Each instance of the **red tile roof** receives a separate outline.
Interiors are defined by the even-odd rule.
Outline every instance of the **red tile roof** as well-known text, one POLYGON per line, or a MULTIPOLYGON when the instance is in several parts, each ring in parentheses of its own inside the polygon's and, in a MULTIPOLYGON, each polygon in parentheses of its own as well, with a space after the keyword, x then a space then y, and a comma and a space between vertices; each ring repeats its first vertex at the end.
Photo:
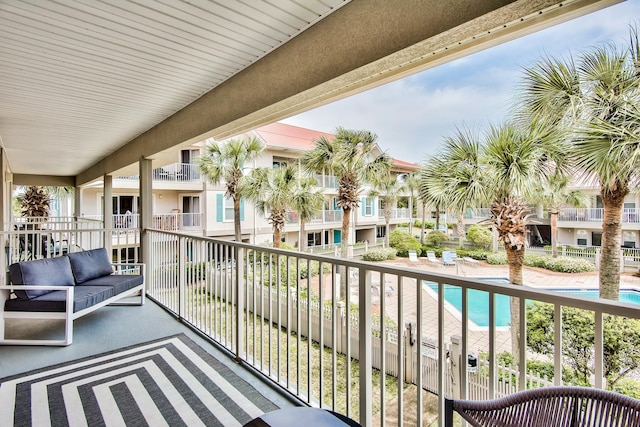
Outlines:
MULTIPOLYGON (((254 130, 260 136, 268 146, 301 151, 307 151, 313 149, 315 139, 323 136, 327 138, 331 139, 335 136, 332 134, 280 123, 273 123, 254 130)), ((393 158, 394 165, 400 168, 411 170, 419 168, 419 165, 393 158)))

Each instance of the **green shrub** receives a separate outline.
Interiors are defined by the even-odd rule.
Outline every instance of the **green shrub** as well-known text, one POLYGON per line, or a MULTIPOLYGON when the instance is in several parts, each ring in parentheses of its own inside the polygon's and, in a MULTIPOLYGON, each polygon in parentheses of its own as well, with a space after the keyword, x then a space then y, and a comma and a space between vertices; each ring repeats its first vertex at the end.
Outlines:
POLYGON ((507 260, 507 256, 506 253, 502 252, 497 252, 499 253, 492 253, 487 256, 487 262, 492 265, 504 265, 508 264, 507 260))
POLYGON ((413 236, 409 233, 405 231, 399 230, 395 230, 390 233, 389 239, 389 243, 391 247, 396 249, 398 256, 403 257, 408 257, 408 252, 412 250, 416 251, 417 255, 421 255, 421 246, 419 241, 413 236))
POLYGON ((481 226, 477 224, 470 226, 466 234, 467 239, 475 245, 479 247, 486 248, 492 243, 493 239, 491 230, 487 227, 481 226))
POLYGON ((287 242, 281 242, 280 249, 292 250, 296 250, 295 246, 287 242))
POLYGON ((637 399, 640 399, 640 382, 636 380, 629 378, 622 378, 615 383, 612 387, 612 391, 637 399))
POLYGON ((385 248, 381 249, 377 249, 369 251, 363 254, 363 261, 370 261, 374 262, 378 261, 391 260, 395 259, 396 255, 396 249, 392 248, 385 248))
POLYGON ((441 231, 437 230, 434 230, 429 232, 426 236, 426 240, 430 245, 435 246, 440 246, 441 243, 449 240, 447 234, 441 231))
POLYGON ((590 272, 595 270, 595 266, 590 261, 578 258, 564 257, 553 258, 553 257, 546 255, 526 255, 525 257, 524 264, 528 266, 542 268, 557 272, 570 273, 590 272))
POLYGON ((468 257, 477 260, 486 260, 491 253, 485 250, 477 249, 472 249, 456 248, 456 252, 459 257, 468 257))
POLYGON ((422 247, 422 254, 426 254, 428 250, 429 251, 433 251, 434 252, 436 257, 442 257, 442 253, 445 248, 432 246, 428 244, 424 244, 422 247))

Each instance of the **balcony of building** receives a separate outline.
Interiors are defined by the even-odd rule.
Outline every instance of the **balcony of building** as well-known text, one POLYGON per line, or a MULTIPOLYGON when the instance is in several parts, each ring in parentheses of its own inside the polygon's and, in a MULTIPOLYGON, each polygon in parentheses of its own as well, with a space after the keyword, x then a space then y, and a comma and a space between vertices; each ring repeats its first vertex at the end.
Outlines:
MULTIPOLYGON (((604 208, 566 208, 559 211, 558 218, 558 225, 562 227, 576 228, 580 227, 585 228, 601 228, 604 217, 604 208)), ((623 208, 621 215, 622 225, 623 229, 632 230, 640 230, 640 209, 636 208, 623 208)))
MULTIPOLYGON (((146 293, 151 302, 142 307, 107 307, 75 322, 74 344, 62 349, 31 347, 3 348, 3 373, 16 374, 64 360, 83 357, 153 339, 184 332, 252 382, 265 382, 259 389, 272 401, 295 401, 340 412, 366 425, 423 425, 438 418, 442 424, 445 395, 483 400, 508 395, 520 389, 562 384, 562 323, 561 311, 570 308, 581 308, 593 315, 592 387, 605 388, 604 325, 610 315, 636 319, 640 317, 637 306, 482 280, 445 274, 184 235, 155 229, 147 229, 146 293), (553 375, 545 379, 499 362, 498 354, 513 351, 510 332, 509 300, 517 297, 516 307, 522 319, 533 300, 550 304, 557 316, 552 328, 554 356, 547 358, 521 346, 517 365, 525 367, 528 360, 547 361, 553 366, 553 375), (450 298, 450 292, 459 294, 457 303, 450 298)), ((112 230, 74 230, 67 250, 75 251, 104 245, 96 234, 108 235, 112 230)), ((4 231, 1 236, 13 253, 21 230, 4 231)), ((12 323, 7 323, 7 335, 35 333, 36 329, 12 323)), ((49 236, 50 230, 32 230, 33 236, 49 236)), ((517 326, 522 338, 528 334, 523 321, 517 326)))
MULTIPOLYGON (((395 208, 391 210, 390 216, 390 220, 391 224, 404 223, 408 222, 411 217, 410 212, 408 208, 395 208)), ((385 216, 384 209, 378 209, 378 219, 384 222, 385 216)))
MULTIPOLYGON (((196 190, 198 191, 202 189, 202 180, 200 171, 196 163, 173 163, 152 170, 152 177, 154 188, 161 190, 196 190)), ((115 176, 113 184, 115 188, 138 188, 139 174, 126 176, 115 176)))

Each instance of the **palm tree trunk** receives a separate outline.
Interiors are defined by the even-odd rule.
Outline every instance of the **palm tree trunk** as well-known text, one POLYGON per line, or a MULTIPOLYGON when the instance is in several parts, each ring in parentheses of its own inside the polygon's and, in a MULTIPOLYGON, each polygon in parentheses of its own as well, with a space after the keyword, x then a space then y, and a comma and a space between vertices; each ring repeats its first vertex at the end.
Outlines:
POLYGON ((435 224, 434 228, 435 230, 439 230, 440 220, 440 205, 438 204, 436 205, 435 220, 435 224))
POLYGON ((299 239, 299 243, 298 245, 299 251, 305 251, 306 249, 306 238, 305 221, 301 219, 300 222, 299 239))
POLYGON ((422 220, 421 229, 420 244, 423 245, 424 243, 425 232, 426 224, 425 225, 426 217, 426 204, 423 200, 422 207, 422 220))
POLYGON ((389 209, 385 206, 384 210, 385 224, 385 246, 389 248, 390 221, 391 211, 390 207, 389 209))
POLYGON ((413 234, 413 194, 411 194, 409 198, 409 231, 412 236, 413 234))
POLYGON ((601 259, 599 272, 600 290, 600 297, 613 300, 618 300, 619 296, 620 272, 620 258, 622 219, 622 209, 624 201, 624 195, 610 194, 602 196, 604 207, 601 259))
POLYGON ((550 212, 551 239, 552 251, 552 257, 556 259, 558 255, 557 240, 558 231, 557 226, 558 212, 550 212))
MULTIPOLYGON (((348 241, 350 224, 350 220, 351 208, 345 207, 343 209, 342 231, 341 242, 341 258, 346 259, 348 258, 348 241)), ((347 300, 347 288, 349 285, 346 268, 344 265, 339 268, 340 272, 340 290, 339 299, 343 300, 347 300)))
POLYGON ((233 198, 234 204, 234 223, 235 241, 240 242, 242 241, 241 225, 240 210, 240 196, 233 198))
MULTIPOLYGON (((510 297, 511 323, 510 328, 513 359, 516 365, 518 364, 521 347, 520 326, 520 299, 515 297, 510 297)), ((505 249, 507 256, 509 267, 509 280, 512 285, 523 285, 522 267, 524 262, 524 256, 525 250, 524 246, 519 249, 505 245, 505 249)))

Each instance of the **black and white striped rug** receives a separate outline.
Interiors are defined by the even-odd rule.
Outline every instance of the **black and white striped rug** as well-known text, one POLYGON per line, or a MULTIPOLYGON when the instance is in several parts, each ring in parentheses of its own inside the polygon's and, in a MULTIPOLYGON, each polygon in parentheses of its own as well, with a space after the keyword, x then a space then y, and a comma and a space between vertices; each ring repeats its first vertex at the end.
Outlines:
POLYGON ((276 405, 261 394, 251 385, 184 335, 174 336, 7 378, 0 380, 0 426, 172 426, 240 426, 263 413, 278 409, 276 405))

